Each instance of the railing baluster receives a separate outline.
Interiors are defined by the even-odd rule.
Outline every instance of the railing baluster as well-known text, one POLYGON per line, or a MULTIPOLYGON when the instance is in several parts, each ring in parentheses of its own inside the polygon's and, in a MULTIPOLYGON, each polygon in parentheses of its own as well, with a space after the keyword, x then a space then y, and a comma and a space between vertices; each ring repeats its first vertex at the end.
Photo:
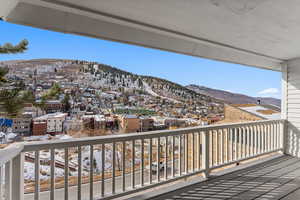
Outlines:
POLYGON ((238 128, 239 132, 238 131, 239 135, 239 147, 238 145, 239 153, 239 158, 242 158, 242 128, 238 128))
POLYGON ((281 123, 279 121, 277 124, 277 140, 276 138, 277 142, 277 149, 281 148, 280 147, 280 140, 281 132, 279 131, 281 131, 280 127, 281 123))
POLYGON ((251 129, 248 125, 246 128, 246 156, 249 157, 250 155, 250 149, 251 151, 250 147, 251 143, 250 138, 251 129))
POLYGON ((39 200, 40 186, 40 177, 39 179, 40 171, 40 153, 38 149, 36 152, 35 150, 35 189, 34 198, 35 200, 39 200))
POLYGON ((199 131, 197 135, 198 135, 198 170, 201 170, 202 166, 201 165, 201 155, 202 151, 201 140, 201 132, 199 131))
POLYGON ((132 183, 132 188, 135 188, 135 140, 132 140, 132 162, 131 175, 132 181, 131 179, 132 183))
POLYGON ((264 130, 265 128, 263 124, 260 126, 261 141, 260 153, 264 153, 265 143, 265 139, 264 141, 265 136, 264 132, 266 131, 264 130))
POLYGON ((230 161, 233 161, 234 159, 234 144, 235 146, 234 141, 235 136, 234 138, 235 128, 230 128, 230 136, 231 150, 231 154, 230 161))
POLYGON ((276 121, 274 124, 274 149, 278 149, 277 143, 278 145, 278 139, 277 141, 278 137, 278 127, 277 129, 278 124, 276 121))
POLYGON ((160 182, 160 137, 158 137, 157 140, 157 173, 156 171, 157 175, 157 182, 160 182))
POLYGON ((65 155, 65 163, 64 178, 64 196, 65 200, 68 200, 68 190, 69 186, 68 182, 69 172, 69 167, 68 152, 68 148, 66 148, 64 149, 65 155))
POLYGON ((257 131, 257 125, 254 125, 253 127, 254 133, 253 131, 254 135, 254 140, 253 151, 253 155, 256 155, 257 153, 258 142, 257 131))
POLYGON ((179 176, 183 175, 182 174, 182 135, 179 135, 179 168, 178 166, 179 170, 179 176))
POLYGON ((220 155, 219 164, 223 164, 224 160, 224 129, 221 129, 220 132, 220 155))
POLYGON ((144 186, 144 155, 145 157, 144 152, 144 139, 142 139, 141 142, 141 172, 140 179, 141 177, 140 183, 141 181, 141 186, 144 186))
MULTIPOLYGON (((77 191, 78 195, 77 193, 78 200, 81 200, 81 192, 82 176, 82 147, 80 146, 78 146, 78 175, 77 179, 78 185, 77 183, 78 187, 77 185, 78 189, 77 191)), ((52 200, 54 200, 53 198, 52 200)))
POLYGON ((259 132, 258 139, 258 152, 259 154, 263 152, 262 147, 263 149, 263 126, 262 125, 258 125, 258 134, 259 132))
POLYGON ((50 185, 51 183, 50 188, 50 200, 54 200, 55 198, 54 194, 55 188, 55 150, 53 147, 50 151, 50 166, 51 164, 50 173, 50 185))
POLYGON ((266 124, 265 127, 265 134, 264 135, 265 139, 264 137, 265 141, 265 151, 263 152, 267 152, 268 150, 268 124, 266 124))
POLYGON ((251 145, 250 146, 250 156, 253 156, 254 154, 254 133, 255 135, 254 130, 254 126, 250 126, 250 131, 251 129, 250 134, 250 141, 251 145))
POLYGON ((238 131, 237 133, 238 129, 236 128, 234 128, 234 151, 235 149, 234 154, 234 159, 236 160, 238 157, 238 153, 237 149, 238 143, 237 145, 238 141, 238 133, 237 135, 238 131))
POLYGON ((209 177, 210 167, 209 165, 210 161, 209 163, 210 158, 209 155, 210 157, 209 140, 210 132, 208 131, 206 131, 202 133, 202 144, 203 142, 202 149, 202 161, 203 167, 202 167, 204 170, 204 175, 207 179, 209 177))
POLYGON ((270 141, 271 139, 270 144, 270 151, 274 150, 274 124, 272 123, 270 123, 270 133, 271 137, 270 135, 271 138, 270 141))
POLYGON ((165 180, 169 179, 168 178, 167 170, 168 168, 168 136, 166 136, 165 139, 165 163, 164 170, 165 180))
POLYGON ((274 150, 274 125, 272 122, 270 125, 270 135, 271 139, 270 139, 271 141, 270 144, 271 142, 270 146, 270 150, 274 150))
POLYGON ((94 163, 94 146, 92 145, 90 145, 90 170, 89 177, 90 181, 89 179, 90 184, 89 187, 90 185, 89 189, 90 187, 89 193, 90 199, 93 199, 93 179, 94 163))
POLYGON ((172 176, 174 179, 175 175, 175 136, 172 136, 172 171, 171 169, 172 173, 172 176))
POLYGON ((126 143, 124 140, 122 143, 122 191, 124 192, 126 189, 126 185, 124 184, 126 184, 125 180, 126 172, 126 158, 125 160, 126 152, 126 143))
POLYGON ((196 151, 195 153, 195 141, 196 137, 195 139, 195 133, 192 133, 192 171, 195 172, 195 163, 196 165, 195 158, 196 156, 195 155, 196 151))
POLYGON ((242 145, 243 143, 243 153, 242 158, 244 158, 247 156, 246 152, 247 154, 246 150, 247 144, 247 140, 246 142, 247 137, 245 136, 247 136, 247 132, 246 127, 242 127, 243 140, 242 145))
POLYGON ((275 140, 276 142, 276 147, 274 148, 278 149, 279 147, 279 134, 280 136, 279 128, 278 128, 280 124, 277 122, 276 123, 276 136, 275 140))
POLYGON ((214 166, 215 150, 214 152, 215 146, 214 131, 212 130, 213 131, 209 131, 209 136, 211 140, 211 144, 209 150, 211 153, 210 152, 211 160, 211 166, 214 166))
POLYGON ((105 159, 106 161, 105 156, 105 145, 104 142, 101 146, 101 196, 104 197, 105 195, 105 159))
POLYGON ((116 182, 115 178, 116 174, 115 175, 116 166, 115 168, 116 162, 116 143, 114 142, 111 144, 113 145, 112 148, 112 154, 113 152, 112 157, 112 194, 115 194, 115 190, 116 186, 115 188, 116 182))
POLYGON ((219 163, 219 157, 220 159, 219 152, 219 148, 220 150, 219 146, 220 142, 219 144, 219 131, 218 128, 215 132, 215 139, 216 137, 215 142, 215 149, 214 147, 215 151, 215 156, 216 154, 215 159, 215 165, 217 166, 219 163))
POLYGON ((188 172, 188 160, 189 162, 188 157, 188 143, 189 145, 188 140, 188 134, 184 134, 184 164, 185 168, 184 166, 185 174, 189 173, 188 172))
POLYGON ((272 126, 270 122, 267 126, 267 135, 268 141, 267 139, 268 142, 268 146, 267 144, 268 147, 268 151, 267 149, 268 153, 271 149, 272 138, 271 133, 272 129, 271 131, 271 126, 272 126))
POLYGON ((226 163, 230 162, 229 161, 230 147, 229 142, 230 132, 230 128, 227 128, 226 131, 226 163))
POLYGON ((269 147, 269 139, 268 134, 269 130, 268 132, 269 125, 267 123, 265 126, 265 151, 266 153, 269 149, 268 145, 269 147))
POLYGON ((276 127, 276 123, 277 122, 273 123, 273 150, 277 149, 276 146, 276 138, 277 133, 276 129, 277 131, 276 127))
POLYGON ((152 184, 153 168, 153 161, 152 157, 153 159, 152 155, 153 157, 152 152, 152 144, 153 146, 152 138, 150 138, 149 143, 149 171, 150 169, 149 174, 150 177, 149 178, 149 183, 152 184))

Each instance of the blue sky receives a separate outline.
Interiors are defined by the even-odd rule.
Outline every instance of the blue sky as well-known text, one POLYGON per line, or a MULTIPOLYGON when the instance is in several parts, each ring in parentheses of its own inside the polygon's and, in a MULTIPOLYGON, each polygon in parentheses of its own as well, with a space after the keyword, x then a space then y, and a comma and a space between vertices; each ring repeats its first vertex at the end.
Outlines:
POLYGON ((25 38, 30 42, 29 49, 26 53, 14 55, 0 55, 0 60, 30 59, 41 58, 53 58, 76 59, 92 61, 108 64, 127 71, 139 74, 155 76, 167 79, 183 85, 192 84, 196 84, 218 89, 221 89, 253 96, 270 96, 280 98, 281 94, 280 90, 281 82, 281 73, 233 64, 220 62, 173 53, 125 44, 107 41, 85 37, 59 33, 34 28, 11 24, 1 21, 0 24, 0 33, 1 39, 0 44, 7 42, 16 43, 25 38))

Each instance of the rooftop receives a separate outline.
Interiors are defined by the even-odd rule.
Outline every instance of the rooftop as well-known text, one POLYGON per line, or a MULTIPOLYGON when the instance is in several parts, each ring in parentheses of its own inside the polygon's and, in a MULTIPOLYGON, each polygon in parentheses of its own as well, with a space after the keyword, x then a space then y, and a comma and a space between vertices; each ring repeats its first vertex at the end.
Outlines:
POLYGON ((242 110, 250 113, 260 117, 264 119, 280 119, 281 117, 281 112, 276 111, 269 108, 264 107, 263 105, 251 104, 234 104, 231 106, 237 107, 242 110))

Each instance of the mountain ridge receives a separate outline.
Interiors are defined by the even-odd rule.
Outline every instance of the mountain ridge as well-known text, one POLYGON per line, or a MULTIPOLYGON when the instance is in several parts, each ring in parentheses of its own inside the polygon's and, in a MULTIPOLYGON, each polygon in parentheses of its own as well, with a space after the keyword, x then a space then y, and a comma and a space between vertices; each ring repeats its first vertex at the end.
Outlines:
POLYGON ((280 108, 281 106, 281 100, 276 98, 270 97, 254 97, 243 94, 230 92, 218 89, 209 88, 209 87, 192 84, 185 86, 188 88, 195 91, 195 92, 213 97, 221 100, 229 104, 256 104, 258 100, 260 100, 262 105, 263 104, 272 105, 277 107, 280 108))

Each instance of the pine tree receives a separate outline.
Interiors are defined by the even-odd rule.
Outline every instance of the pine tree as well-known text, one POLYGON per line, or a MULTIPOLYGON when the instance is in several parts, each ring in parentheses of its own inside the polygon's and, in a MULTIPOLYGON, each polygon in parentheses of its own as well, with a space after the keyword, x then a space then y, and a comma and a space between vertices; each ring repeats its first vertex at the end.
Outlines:
MULTIPOLYGON (((30 95, 28 91, 21 91, 24 89, 22 84, 21 84, 17 82, 12 84, 14 88, 13 89, 9 89, 3 88, 0 93, 0 102, 2 105, 2 107, 6 113, 8 117, 16 117, 22 109, 24 104, 25 103, 34 101, 33 97, 31 93, 30 95)), ((2 46, 0 44, 0 54, 9 54, 22 53, 27 50, 28 42, 27 40, 22 40, 19 44, 15 46, 9 43, 7 43, 2 46)), ((8 72, 7 68, 0 67, 0 85, 4 84, 8 82, 5 78, 5 76, 8 72)))
POLYGON ((2 46, 0 44, 0 54, 9 54, 22 53, 28 49, 27 47, 28 45, 28 41, 24 39, 25 40, 22 40, 19 44, 15 45, 15 46, 10 43, 7 43, 2 46))
POLYGON ((67 93, 62 101, 63 107, 65 112, 69 112, 71 108, 70 99, 70 95, 68 94, 67 93))

